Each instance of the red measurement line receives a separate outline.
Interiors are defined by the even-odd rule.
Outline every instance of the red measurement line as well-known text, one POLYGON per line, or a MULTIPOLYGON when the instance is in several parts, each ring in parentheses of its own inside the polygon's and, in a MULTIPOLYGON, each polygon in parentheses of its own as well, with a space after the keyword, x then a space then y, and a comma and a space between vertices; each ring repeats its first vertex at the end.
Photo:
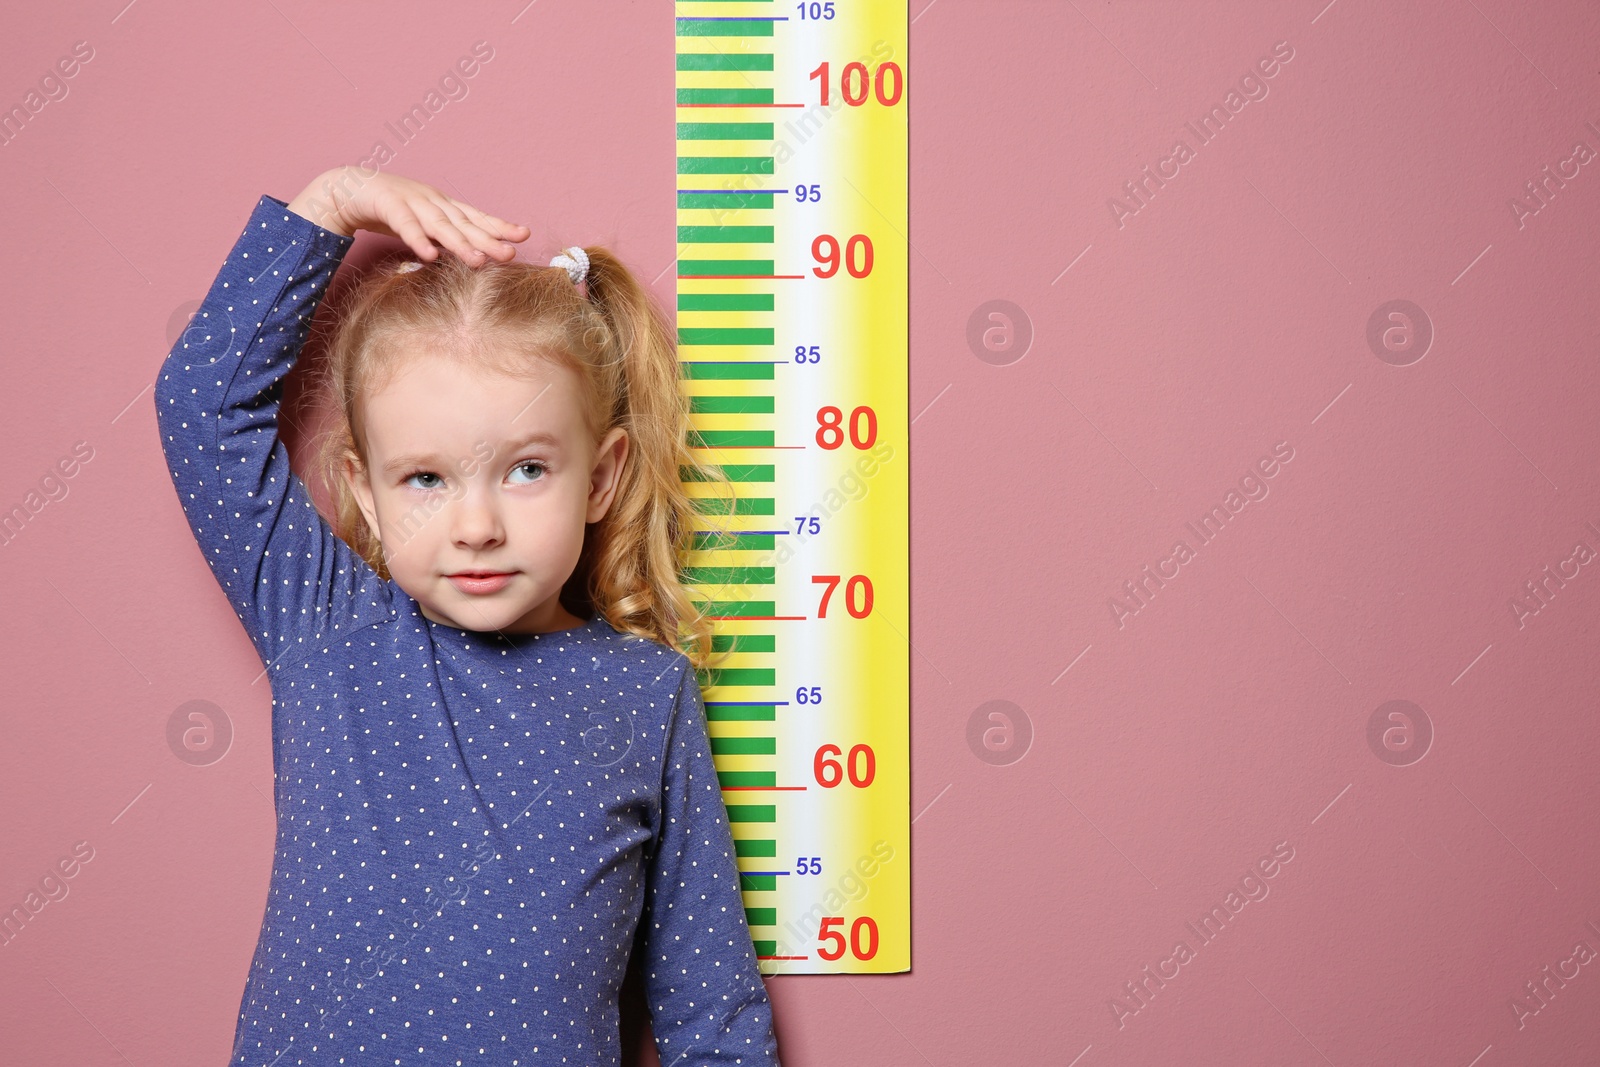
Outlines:
POLYGON ((773 955, 771 956, 758 956, 758 959, 769 960, 806 960, 810 958, 804 955, 796 956, 783 956, 773 955))
POLYGON ((697 450, 746 450, 759 449, 792 450, 803 449, 808 446, 749 446, 726 445, 722 446, 690 446, 697 450))
POLYGON ((748 790, 783 791, 806 790, 808 786, 734 786, 732 787, 722 787, 725 791, 748 790))
POLYGON ((702 103, 698 104, 677 104, 676 106, 681 108, 702 107, 746 107, 757 108, 761 107, 778 108, 800 108, 808 106, 802 103, 702 103))
POLYGON ((679 274, 678 278, 691 280, 698 279, 738 279, 761 280, 804 280, 806 276, 802 275, 783 276, 775 275, 685 275, 679 274))
POLYGON ((808 617, 802 616, 707 616, 708 618, 729 621, 805 621, 808 617))

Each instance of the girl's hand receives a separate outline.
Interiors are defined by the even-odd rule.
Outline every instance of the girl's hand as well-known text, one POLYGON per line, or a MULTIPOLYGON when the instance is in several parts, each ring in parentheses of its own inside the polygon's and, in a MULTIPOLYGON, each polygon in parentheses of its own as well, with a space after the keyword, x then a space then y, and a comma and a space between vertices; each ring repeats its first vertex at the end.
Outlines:
POLYGON ((505 263, 516 256, 511 242, 525 241, 532 233, 525 225, 509 223, 455 199, 424 183, 381 172, 369 177, 355 166, 341 166, 321 174, 287 206, 294 212, 328 230, 351 237, 358 228, 402 239, 425 262, 433 262, 439 254, 434 241, 473 266, 483 265, 489 257, 505 263))

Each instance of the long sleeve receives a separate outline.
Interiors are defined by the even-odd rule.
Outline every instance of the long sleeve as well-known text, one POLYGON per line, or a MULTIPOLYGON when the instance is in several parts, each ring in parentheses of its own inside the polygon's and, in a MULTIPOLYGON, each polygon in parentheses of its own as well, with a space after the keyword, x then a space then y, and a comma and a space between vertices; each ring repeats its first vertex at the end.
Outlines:
POLYGON ((644 922, 644 984, 661 1062, 672 1067, 697 1067, 707 1064, 779 1064, 770 1001, 759 970, 740 891, 733 839, 711 754, 701 690, 686 656, 664 752, 664 779, 660 829, 650 863, 644 922))
POLYGON ((306 339, 314 312, 353 239, 316 226, 272 196, 262 196, 191 322, 162 365, 154 396, 162 447, 178 497, 200 550, 268 669, 294 652, 312 653, 312 638, 349 629, 380 607, 387 614, 387 589, 377 573, 337 536, 316 510, 307 487, 290 469, 288 453, 277 433, 282 384, 306 339))

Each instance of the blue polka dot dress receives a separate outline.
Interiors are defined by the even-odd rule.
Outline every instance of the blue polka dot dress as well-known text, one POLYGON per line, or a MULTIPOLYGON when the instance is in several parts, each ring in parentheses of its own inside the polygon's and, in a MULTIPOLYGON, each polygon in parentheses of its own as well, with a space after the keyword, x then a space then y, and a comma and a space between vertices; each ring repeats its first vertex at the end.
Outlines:
POLYGON ((276 434, 280 393, 327 285, 353 240, 319 227, 263 195, 190 325, 163 363, 155 396, 162 446, 180 501, 201 552, 248 632, 271 678, 277 838, 267 904, 237 1023, 232 1062, 244 1066, 618 1064, 618 992, 637 939, 643 984, 663 1065, 778 1064, 771 1011, 744 913, 730 829, 710 753, 699 683, 681 651, 616 630, 600 615, 565 632, 511 636, 462 630, 424 618, 416 601, 361 560, 320 517, 276 434))

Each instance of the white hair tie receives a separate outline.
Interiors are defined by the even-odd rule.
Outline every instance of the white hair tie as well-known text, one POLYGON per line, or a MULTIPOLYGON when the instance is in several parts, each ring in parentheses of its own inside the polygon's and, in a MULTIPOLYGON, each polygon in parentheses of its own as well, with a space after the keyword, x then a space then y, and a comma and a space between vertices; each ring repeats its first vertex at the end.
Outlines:
POLYGON ((571 280, 575 285, 585 280, 590 264, 589 255, 580 247, 574 246, 563 250, 563 253, 551 259, 549 265, 553 267, 560 266, 566 269, 571 280))

